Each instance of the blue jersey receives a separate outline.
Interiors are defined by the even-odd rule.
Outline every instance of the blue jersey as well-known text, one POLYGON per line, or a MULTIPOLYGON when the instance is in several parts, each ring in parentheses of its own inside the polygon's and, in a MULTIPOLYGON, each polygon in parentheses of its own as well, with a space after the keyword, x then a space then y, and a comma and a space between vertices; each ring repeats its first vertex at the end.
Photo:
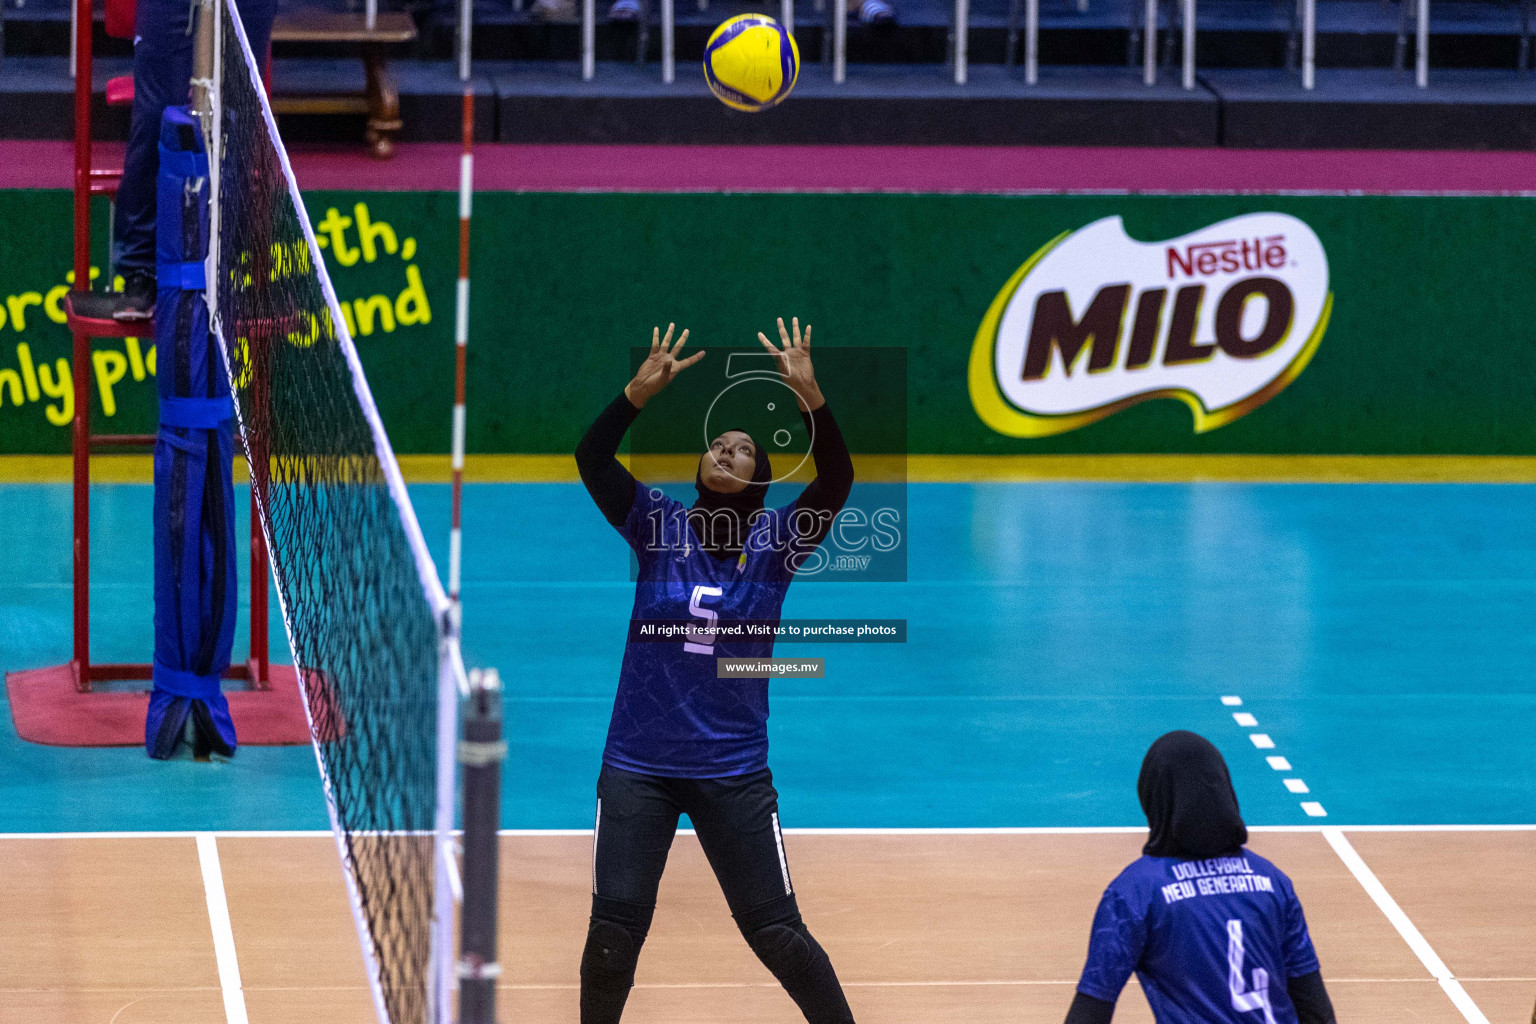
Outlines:
POLYGON ((1088 958, 1077 990, 1099 1000, 1114 1002, 1134 969, 1158 1024, 1297 1024, 1297 1014, 1287 992, 1287 981, 1320 970, 1300 904, 1289 878, 1266 859, 1244 849, 1239 855, 1200 860, 1144 856, 1125 869, 1105 891, 1095 915, 1088 958))
POLYGON ((653 488, 637 482, 633 505, 620 531, 637 556, 638 570, 631 636, 625 650, 604 756, 605 764, 634 772, 673 777, 714 778, 760 771, 767 763, 768 680, 764 678, 717 679, 716 658, 771 657, 774 645, 771 632, 766 638, 711 636, 707 627, 745 621, 776 626, 793 572, 793 548, 783 543, 794 506, 760 512, 752 522, 740 558, 718 559, 701 549, 688 519, 686 507, 653 488), (635 625, 659 620, 697 623, 695 632, 659 641, 633 636, 635 625))

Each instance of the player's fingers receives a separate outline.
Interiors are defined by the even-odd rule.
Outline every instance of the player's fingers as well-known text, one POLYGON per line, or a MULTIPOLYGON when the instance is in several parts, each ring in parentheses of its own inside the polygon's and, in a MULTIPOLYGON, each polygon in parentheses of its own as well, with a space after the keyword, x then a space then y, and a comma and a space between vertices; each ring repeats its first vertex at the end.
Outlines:
POLYGON ((653 327, 653 336, 651 344, 651 353, 654 354, 658 352, 659 348, 659 342, 660 336, 659 327, 653 327))
POLYGON ((777 325, 782 344, 786 349, 792 347, 791 340, 782 317, 777 318, 777 325))
POLYGON ((802 341, 800 327, 798 317, 792 317, 792 334, 796 348, 800 346, 802 341))
POLYGON ((780 354, 778 350, 763 332, 758 332, 758 338, 765 348, 776 356, 780 354))
POLYGON ((661 340, 660 347, 661 352, 665 353, 669 350, 669 346, 674 332, 675 324, 669 323, 667 331, 665 335, 661 340))
POLYGON ((689 330, 685 328, 675 345, 672 346, 671 353, 675 358, 687 342, 689 335, 689 330))
POLYGON ((804 338, 801 346, 809 349, 811 341, 811 333, 812 327, 808 323, 805 328, 804 338))
POLYGON ((700 351, 678 363, 678 369, 680 370, 691 366, 703 359, 706 354, 704 351, 700 351))

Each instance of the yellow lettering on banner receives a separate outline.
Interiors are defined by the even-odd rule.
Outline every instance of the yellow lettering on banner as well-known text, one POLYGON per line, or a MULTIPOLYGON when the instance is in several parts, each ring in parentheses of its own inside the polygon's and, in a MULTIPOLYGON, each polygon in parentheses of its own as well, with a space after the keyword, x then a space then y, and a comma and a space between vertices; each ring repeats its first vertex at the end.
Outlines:
POLYGON ((249 339, 245 337, 237 337, 235 342, 234 363, 236 368, 234 386, 238 390, 245 388, 251 380, 252 371, 249 339))
POLYGON ((312 313, 307 316, 308 328, 308 333, 292 332, 287 334, 286 339, 289 344, 301 348, 307 348, 313 345, 320 336, 320 323, 312 313))
POLYGON ((17 346, 17 355, 22 377, 25 384, 27 399, 34 402, 40 400, 40 393, 37 376, 34 367, 29 344, 20 342, 17 346))
POLYGON ((156 376, 156 346, 151 345, 146 354, 145 360, 147 371, 150 376, 156 376))
POLYGON ((387 222, 372 222, 366 203, 359 202, 354 206, 354 211, 364 259, 371 264, 377 259, 376 240, 382 240, 385 252, 392 255, 396 253, 398 246, 396 234, 387 222))
POLYGON ((383 330, 387 333, 393 332, 396 326, 394 310, 388 297, 383 295, 376 295, 369 298, 353 300, 354 309, 359 333, 364 336, 372 334, 374 329, 374 316, 378 315, 383 330))
POLYGON ((317 237, 317 244, 325 246, 328 241, 334 257, 341 266, 354 266, 360 255, 360 251, 347 245, 345 234, 346 229, 352 225, 352 219, 341 215, 337 208, 332 207, 328 209, 325 217, 317 227, 317 231, 321 233, 321 237, 317 237))
POLYGON ((43 392, 59 402, 57 408, 52 404, 45 406, 45 414, 50 423, 56 426, 64 426, 72 421, 74 414, 74 401, 73 384, 69 362, 61 357, 56 362, 58 372, 56 380, 45 362, 37 367, 43 392))
POLYGON ((138 338, 130 336, 125 339, 130 371, 134 381, 143 381, 146 375, 143 357, 141 351, 138 338))
POLYGON ((413 264, 406 267, 407 287, 397 298, 395 309, 397 321, 403 326, 431 323, 431 312, 418 267, 413 264))
POLYGON ((114 417, 117 410, 113 388, 127 373, 128 359, 120 352, 108 349, 93 352, 92 357, 95 369, 103 411, 107 417, 114 417))
POLYGON ((6 323, 6 314, 3 305, 0 305, 0 329, 3 329, 6 323))
POLYGON ((25 311, 29 305, 42 305, 43 299, 41 293, 34 291, 28 291, 7 298, 6 303, 9 312, 13 330, 20 332, 26 330, 25 311))
POLYGON ((62 299, 67 295, 69 290, 66 285, 58 285, 48 291, 45 298, 43 307, 45 314, 53 322, 61 324, 67 323, 67 314, 62 307, 62 299))
POLYGON ((21 405, 23 400, 23 393, 21 379, 14 369, 0 369, 0 405, 4 404, 7 385, 9 387, 10 401, 12 405, 21 405))

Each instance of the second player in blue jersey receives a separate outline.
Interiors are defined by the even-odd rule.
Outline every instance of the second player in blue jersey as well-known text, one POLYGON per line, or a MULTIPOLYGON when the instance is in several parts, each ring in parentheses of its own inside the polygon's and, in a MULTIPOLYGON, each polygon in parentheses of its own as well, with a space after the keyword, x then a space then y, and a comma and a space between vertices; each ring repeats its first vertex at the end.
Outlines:
POLYGON ((1151 830, 1143 856, 1128 866, 1105 890, 1094 918, 1087 959, 1066 1024, 1108 1024, 1123 986, 1134 971, 1158 1024, 1333 1024, 1334 1017, 1299 899, 1289 878, 1268 860, 1246 849, 1247 834, 1225 762, 1212 743, 1189 731, 1176 731, 1159 738, 1146 753, 1137 790, 1151 830))

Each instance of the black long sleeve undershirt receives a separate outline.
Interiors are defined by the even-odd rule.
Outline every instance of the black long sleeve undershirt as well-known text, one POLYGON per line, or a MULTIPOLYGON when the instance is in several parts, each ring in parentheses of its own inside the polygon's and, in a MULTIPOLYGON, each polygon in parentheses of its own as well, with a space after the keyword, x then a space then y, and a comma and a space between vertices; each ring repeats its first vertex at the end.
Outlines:
MULTIPOLYGON (((636 480, 616 458, 623 437, 640 412, 622 392, 601 412, 576 447, 575 457, 582 482, 606 519, 616 527, 623 525, 632 507, 636 480)), ((811 452, 817 475, 796 501, 796 507, 816 513, 816 526, 807 539, 818 544, 849 497, 854 477, 853 465, 843 437, 827 403, 813 412, 802 414, 813 437, 811 452)))
POLYGON ((812 544, 818 543, 825 537, 833 519, 846 503, 854 480, 853 464, 844 439, 828 404, 824 404, 811 413, 801 413, 812 436, 811 452, 817 475, 796 500, 796 507, 816 513, 815 527, 803 536, 812 544))
POLYGON ((1065 1024, 1111 1024, 1115 1007, 1115 1003, 1103 1001, 1080 992, 1076 992, 1066 1018, 1065 1024))
POLYGON ((1300 1024, 1335 1024, 1335 1014, 1320 971, 1288 980, 1287 991, 1296 1009, 1300 1024))
MULTIPOLYGON (((1287 992, 1296 1010, 1300 1024, 1336 1024, 1334 1012, 1321 975, 1320 971, 1288 980, 1287 992)), ((1067 1015, 1065 1024, 1111 1024, 1115 1005, 1077 992, 1067 1015)))
POLYGON ((624 435, 640 412, 622 391, 599 415, 582 438, 574 453, 581 480, 605 518, 615 527, 620 527, 628 517, 634 501, 635 479, 616 457, 624 435))

